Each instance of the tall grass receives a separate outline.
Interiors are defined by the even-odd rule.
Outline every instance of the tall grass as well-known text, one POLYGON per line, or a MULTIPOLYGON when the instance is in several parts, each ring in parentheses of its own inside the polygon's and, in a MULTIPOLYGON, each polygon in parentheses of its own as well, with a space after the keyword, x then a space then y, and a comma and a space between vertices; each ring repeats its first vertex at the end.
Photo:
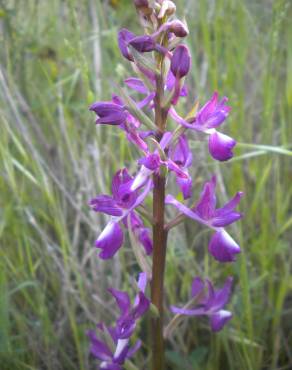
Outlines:
MULTIPOLYGON (((120 82, 130 73, 127 64, 122 61, 117 48, 116 31, 121 26, 137 29, 130 1, 104 2, 97 0, 81 0, 19 1, 0 1, 0 102, 1 208, 0 231, 1 238, 0 265, 0 370, 45 369, 88 369, 95 366, 88 355, 88 345, 85 332, 100 320, 110 320, 115 315, 113 303, 106 292, 106 287, 126 288, 131 284, 130 273, 138 270, 128 244, 112 262, 100 262, 93 247, 94 238, 104 225, 104 218, 88 211, 87 202, 94 194, 109 192, 111 175, 134 155, 119 131, 109 128, 96 128, 87 107, 93 100, 109 98, 115 81, 120 82)), ((185 301, 192 276, 199 274, 215 278, 219 283, 230 272, 236 275, 236 285, 231 305, 235 314, 231 325, 220 334, 212 335, 204 324, 192 319, 184 321, 169 342, 167 355, 170 369, 241 370, 292 369, 292 297, 291 293, 292 189, 292 49, 291 8, 289 0, 238 1, 234 0, 177 0, 177 8, 187 19, 191 35, 188 42, 194 57, 190 82, 191 97, 203 102, 216 89, 229 97, 233 110, 226 128, 239 142, 235 158, 227 164, 213 166, 205 153, 196 152, 193 171, 197 196, 203 181, 214 172, 218 175, 223 201, 239 189, 244 190, 245 196, 241 206, 246 218, 232 231, 241 242, 244 251, 234 266, 220 266, 201 253, 209 237, 191 222, 170 233, 166 285, 169 302, 185 301)), ((139 369, 147 369, 147 359, 142 351, 137 357, 136 363, 139 369)), ((196 151, 196 140, 191 143, 196 151)))

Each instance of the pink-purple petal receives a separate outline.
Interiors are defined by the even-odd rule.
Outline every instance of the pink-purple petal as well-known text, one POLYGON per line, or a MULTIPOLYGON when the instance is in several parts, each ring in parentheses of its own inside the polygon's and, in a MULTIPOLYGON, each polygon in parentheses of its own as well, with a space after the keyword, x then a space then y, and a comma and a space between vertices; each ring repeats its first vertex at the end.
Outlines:
POLYGON ((101 212, 109 215, 116 216, 120 216, 123 214, 123 210, 118 206, 116 202, 111 196, 105 195, 104 196, 103 194, 96 197, 89 202, 90 207, 96 212, 101 212))
POLYGON ((208 248, 210 253, 217 261, 222 262, 231 262, 235 261, 236 257, 237 254, 240 253, 240 248, 239 246, 224 229, 219 230, 215 232, 215 233, 212 237, 209 244, 209 248, 208 248))
POLYGON ((213 158, 220 161, 226 161, 232 158, 233 154, 232 150, 236 144, 236 141, 230 137, 224 134, 223 134, 216 131, 209 136, 209 145, 208 143, 210 153, 213 158))
POLYGON ((230 311, 225 310, 221 310, 215 313, 210 316, 210 322, 212 331, 217 332, 223 329, 224 326, 231 320, 233 315, 232 314, 230 311))
POLYGON ((106 226, 105 228, 99 236, 94 245, 102 251, 98 254, 101 259, 108 259, 112 258, 121 246, 122 246, 124 237, 123 232, 118 222, 110 221, 106 226))

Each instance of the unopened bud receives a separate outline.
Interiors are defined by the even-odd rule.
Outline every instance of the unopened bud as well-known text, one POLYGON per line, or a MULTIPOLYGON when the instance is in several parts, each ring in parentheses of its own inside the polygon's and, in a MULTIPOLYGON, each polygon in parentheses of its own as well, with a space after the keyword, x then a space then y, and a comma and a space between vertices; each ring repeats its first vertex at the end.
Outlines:
POLYGON ((151 15, 153 11, 153 10, 150 6, 149 8, 149 4, 148 0, 134 0, 134 4, 135 4, 137 10, 139 11, 144 15, 151 15))
POLYGON ((172 1, 166 0, 164 2, 163 0, 158 16, 158 18, 162 19, 165 15, 169 16, 173 15, 176 11, 176 6, 172 1))
POLYGON ((154 50, 156 45, 155 42, 151 36, 147 35, 142 35, 144 36, 137 36, 130 40, 129 44, 137 50, 137 51, 142 52, 149 52, 154 50))
POLYGON ((190 67, 190 63, 191 59, 190 54, 188 48, 184 45, 179 45, 175 50, 172 57, 171 61, 171 65, 170 68, 175 77, 180 78, 186 76, 189 71, 190 67))
POLYGON ((169 22, 168 30, 173 33, 178 37, 186 37, 189 33, 189 31, 186 25, 182 22, 178 20, 173 20, 175 21, 169 22))

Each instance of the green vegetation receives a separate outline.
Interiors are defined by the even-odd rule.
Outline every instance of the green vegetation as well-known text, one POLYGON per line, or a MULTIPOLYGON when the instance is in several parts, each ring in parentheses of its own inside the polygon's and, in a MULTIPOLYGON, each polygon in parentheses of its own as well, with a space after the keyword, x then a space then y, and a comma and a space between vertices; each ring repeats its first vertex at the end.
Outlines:
MULTIPOLYGON (((136 269, 130 246, 126 245, 113 262, 99 261, 93 246, 94 239, 104 224, 104 218, 88 211, 87 200, 99 193, 109 192, 111 175, 135 154, 125 141, 122 133, 114 128, 95 128, 94 117, 86 109, 94 100, 110 98, 111 91, 116 90, 112 81, 121 81, 130 74, 129 66, 120 58, 115 35, 121 25, 136 30, 134 11, 130 1, 68 0, 1 0, 0 5, 0 184, 1 198, 0 237, 0 370, 49 369, 76 370, 94 368, 93 360, 88 357, 88 342, 84 332, 102 319, 109 320, 115 315, 105 289, 110 285, 124 289, 131 283, 128 272, 136 269)), ((233 231, 245 251, 233 266, 219 265, 207 257, 200 261, 200 248, 206 248, 207 235, 189 221, 170 234, 166 286, 169 302, 186 301, 191 279, 197 274, 214 277, 219 283, 230 272, 236 276, 236 287, 231 304, 235 314, 231 324, 220 334, 212 335, 204 324, 193 319, 185 320, 169 342, 168 353, 169 369, 199 370, 283 370, 292 368, 292 278, 291 274, 292 258, 292 48, 292 6, 289 0, 181 0, 176 2, 180 13, 186 15, 191 35, 188 42, 194 57, 190 82, 190 96, 203 102, 215 90, 229 97, 233 110, 226 128, 239 142, 234 160, 221 165, 206 164, 207 153, 196 153, 193 172, 197 195, 203 181, 214 171, 219 176, 222 194, 231 195, 240 188, 246 193, 240 208, 246 216, 233 231), (196 169, 202 166, 206 178, 196 177, 196 169)), ((144 351, 135 357, 139 369, 147 369, 144 351)))

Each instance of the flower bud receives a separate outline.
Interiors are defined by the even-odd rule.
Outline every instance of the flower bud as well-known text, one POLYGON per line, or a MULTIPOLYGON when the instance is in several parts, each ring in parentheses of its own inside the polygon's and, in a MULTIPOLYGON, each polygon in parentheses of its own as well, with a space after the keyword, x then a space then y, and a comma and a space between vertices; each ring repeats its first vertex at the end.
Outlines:
POLYGON ((124 110, 120 105, 110 102, 97 102, 93 104, 92 104, 89 109, 95 112, 98 117, 97 121, 96 119, 96 124, 97 124, 120 125, 125 123, 127 118, 126 112, 124 110))
POLYGON ((175 21, 170 22, 168 28, 169 31, 175 34, 175 36, 180 37, 186 37, 189 33, 189 31, 186 25, 182 22, 178 20, 173 20, 175 21))
POLYGON ((143 14, 143 15, 148 16, 152 14, 153 10, 150 6, 149 8, 149 4, 148 0, 134 0, 134 4, 135 4, 137 10, 143 14))
POLYGON ((176 6, 172 1, 166 0, 162 3, 158 16, 159 19, 163 18, 165 15, 169 16, 173 15, 176 11, 176 6))
POLYGON ((118 34, 118 44, 121 52, 124 57, 130 61, 133 61, 133 57, 130 54, 128 48, 129 41, 136 37, 135 36, 135 35, 127 29, 124 28, 120 30, 118 34))
POLYGON ((130 40, 129 44, 139 52, 150 52, 154 50, 156 45, 154 40, 151 36, 147 35, 142 35, 144 36, 137 36, 130 40))
POLYGON ((190 67, 190 62, 191 60, 188 48, 187 47, 183 45, 179 45, 175 50, 172 57, 171 61, 171 65, 170 68, 175 77, 180 78, 186 76, 189 71, 190 67))

